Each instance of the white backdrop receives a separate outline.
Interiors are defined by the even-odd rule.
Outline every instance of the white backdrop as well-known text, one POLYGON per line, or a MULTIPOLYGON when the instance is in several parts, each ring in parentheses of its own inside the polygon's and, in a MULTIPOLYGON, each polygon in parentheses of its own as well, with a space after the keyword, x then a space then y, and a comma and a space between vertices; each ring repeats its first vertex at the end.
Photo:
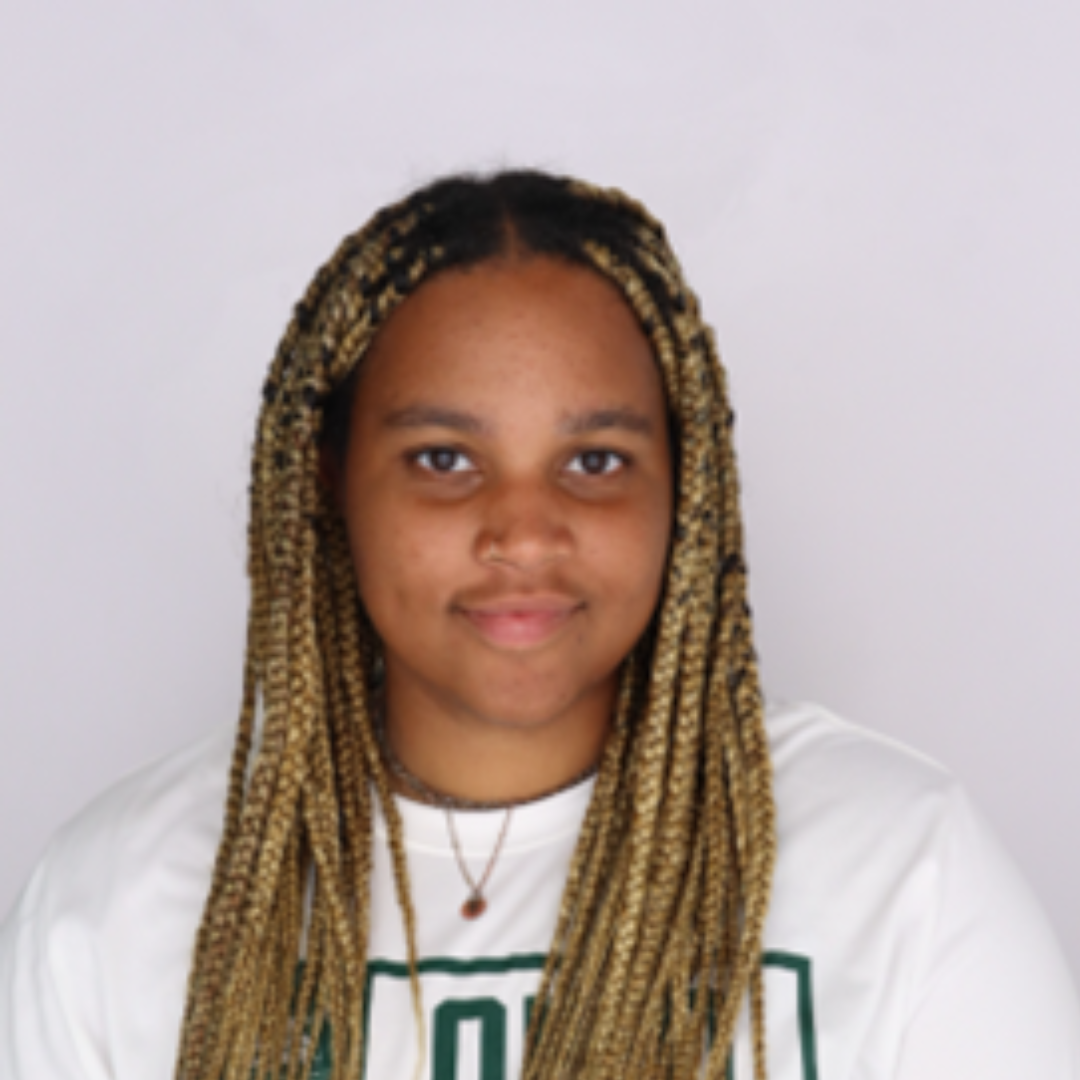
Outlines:
POLYGON ((1080 7, 1068 0, 908 0, 907 4, 586 0, 349 3, 205 2, 165 5, 70 2, 5 6, 0 29, 0 911, 6 909, 52 830, 114 777, 232 718, 238 702, 246 589, 243 571, 247 458, 259 384, 291 306, 320 261, 377 206, 443 170, 509 164, 538 164, 627 188, 665 220, 719 335, 739 410, 753 591, 766 684, 777 695, 812 698, 937 756, 963 777, 1042 897, 1076 971, 1080 973, 1080 733, 1080 369, 1080 140, 1080 7))

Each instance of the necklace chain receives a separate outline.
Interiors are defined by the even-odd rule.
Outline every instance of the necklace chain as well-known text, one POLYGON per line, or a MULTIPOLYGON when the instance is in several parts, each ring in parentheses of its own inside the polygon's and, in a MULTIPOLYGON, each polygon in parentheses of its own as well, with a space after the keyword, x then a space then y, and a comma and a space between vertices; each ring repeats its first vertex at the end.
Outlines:
POLYGON ((386 736, 384 724, 381 718, 375 724, 376 739, 384 761, 393 775, 423 800, 446 810, 503 810, 516 808, 557 795, 586 780, 596 772, 597 766, 592 764, 559 786, 536 795, 514 800, 475 800, 438 791, 427 784, 408 769, 392 749, 386 736))
POLYGON ((444 808, 453 849, 459 869, 470 889, 470 894, 460 910, 464 918, 471 919, 476 918, 486 910, 487 902, 483 894, 483 890, 493 870, 508 832, 513 809, 509 806, 505 812, 504 821, 495 845, 479 882, 474 880, 469 870, 463 854, 450 808, 444 808))
POLYGON ((597 769, 593 764, 553 790, 525 799, 506 801, 480 801, 450 795, 433 789, 409 770, 391 748, 386 733, 383 715, 380 710, 374 725, 376 739, 382 758, 393 775, 424 800, 441 808, 445 814, 452 847, 459 869, 471 892, 460 910, 463 917, 472 920, 483 914, 487 906, 483 891, 492 873, 508 833, 513 809, 558 794, 589 778, 597 769), (505 810, 505 817, 497 840, 483 873, 478 881, 474 879, 465 861, 453 816, 453 810, 497 810, 505 810))

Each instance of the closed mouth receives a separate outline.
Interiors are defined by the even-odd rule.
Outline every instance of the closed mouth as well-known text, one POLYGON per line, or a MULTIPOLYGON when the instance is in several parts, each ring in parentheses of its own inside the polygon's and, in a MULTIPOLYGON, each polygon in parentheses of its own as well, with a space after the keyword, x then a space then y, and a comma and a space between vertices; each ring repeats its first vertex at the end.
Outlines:
POLYGON ((493 645, 510 648, 525 648, 542 644, 555 635, 585 605, 564 597, 533 597, 504 597, 487 603, 461 607, 457 609, 483 638, 493 645))

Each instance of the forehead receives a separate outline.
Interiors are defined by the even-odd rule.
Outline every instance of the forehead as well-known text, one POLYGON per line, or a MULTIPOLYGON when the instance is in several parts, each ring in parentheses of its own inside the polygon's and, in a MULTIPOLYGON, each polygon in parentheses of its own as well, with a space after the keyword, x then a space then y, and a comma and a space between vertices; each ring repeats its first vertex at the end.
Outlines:
POLYGON ((418 288, 389 318, 362 364, 359 401, 376 410, 401 408, 418 395, 480 407, 486 402, 494 411, 515 403, 535 411, 553 407, 610 407, 619 405, 663 413, 663 389, 651 346, 623 295, 595 270, 544 257, 492 261, 470 269, 445 271, 418 288))

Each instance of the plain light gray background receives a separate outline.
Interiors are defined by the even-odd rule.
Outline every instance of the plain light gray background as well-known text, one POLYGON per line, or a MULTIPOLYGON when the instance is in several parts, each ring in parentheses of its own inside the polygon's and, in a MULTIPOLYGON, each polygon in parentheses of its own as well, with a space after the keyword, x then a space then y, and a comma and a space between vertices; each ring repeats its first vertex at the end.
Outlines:
POLYGON ((304 3, 254 2, 152 5, 101 1, 8 6, 0 19, 0 665, 0 910, 6 909, 53 829, 118 775, 235 717, 247 589, 243 574, 246 470, 259 383, 294 300, 339 239, 384 202, 445 169, 535 163, 627 188, 665 220, 720 339, 738 409, 753 591, 766 683, 780 696, 811 698, 942 759, 963 778, 1042 898, 1073 965, 1080 972, 1080 734, 1080 431, 1078 412, 1080 8, 1070 0, 911 0, 902 6, 822 0, 815 4, 607 0, 304 3))

